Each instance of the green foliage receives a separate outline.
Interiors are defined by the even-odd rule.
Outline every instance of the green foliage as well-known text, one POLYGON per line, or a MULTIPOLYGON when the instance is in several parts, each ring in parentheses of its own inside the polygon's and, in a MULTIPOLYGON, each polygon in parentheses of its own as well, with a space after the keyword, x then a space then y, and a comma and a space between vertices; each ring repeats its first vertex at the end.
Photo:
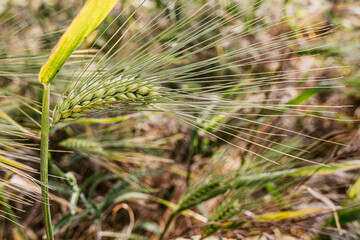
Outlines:
MULTIPOLYGON (((0 168, 4 171, 0 196, 4 211, 2 215, 11 221, 25 239, 28 233, 22 232, 15 214, 25 215, 10 205, 30 204, 29 198, 38 198, 38 181, 34 179, 38 165, 23 160, 38 161, 42 88, 36 78, 38 71, 42 83, 52 82, 52 92, 47 98, 43 118, 52 113, 50 139, 49 157, 42 155, 43 160, 50 160, 51 177, 49 185, 55 222, 54 230, 57 238, 72 239, 108 238, 151 239, 159 236, 168 239, 176 235, 188 235, 184 219, 194 227, 193 233, 209 236, 220 230, 240 229, 247 236, 259 236, 275 227, 282 233, 293 232, 298 220, 303 228, 303 238, 312 235, 312 217, 323 212, 306 204, 317 200, 302 190, 313 179, 337 179, 345 171, 349 181, 359 169, 359 162, 347 156, 347 145, 356 124, 340 125, 355 116, 357 93, 355 44, 326 45, 335 36, 334 27, 316 18, 307 18, 307 8, 290 0, 278 5, 272 1, 154 1, 123 1, 113 9, 116 0, 104 3, 91 0, 61 37, 65 27, 76 15, 82 4, 66 1, 55 3, 45 2, 36 8, 31 4, 26 8, 11 2, 3 10, 0 3, 0 168), (13 185, 18 175, 34 182, 23 185, 13 185), (118 222, 116 217, 124 212, 135 218, 118 222), (49 60, 40 71, 41 64, 49 56, 49 60), (343 83, 349 84, 351 88, 341 88, 343 83), (112 13, 99 25, 112 8, 112 13), (206 225, 196 228, 200 221, 206 225), (353 104, 355 109, 344 107, 353 104), (303 202, 306 208, 298 208, 303 202), (295 18, 288 17, 293 11, 295 18), (165 228, 159 226, 167 221, 165 228), (349 76, 344 82, 339 79, 349 76)), ((338 213, 342 227, 349 229, 358 218, 356 183, 338 213)), ((317 185, 319 192, 329 191, 329 196, 343 195, 343 189, 328 189, 326 181, 323 189, 317 185)), ((336 225, 335 218, 329 217, 322 231, 327 231, 336 225)), ((40 225, 29 223, 38 236, 45 231, 40 225)), ((48 122, 43 122, 43 131, 49 130, 48 122)))
MULTIPOLYGON (((57 174, 64 177, 66 185, 60 184, 61 185, 51 183, 51 185, 54 190, 58 190, 70 197, 70 214, 65 214, 60 220, 55 223, 54 228, 55 234, 66 231, 70 228, 80 224, 86 219, 90 219, 95 224, 108 216, 106 213, 119 203, 129 201, 131 202, 137 199, 150 199, 149 194, 154 192, 154 190, 149 188, 135 187, 130 184, 131 183, 126 182, 118 176, 114 175, 105 174, 101 172, 90 176, 80 187, 76 182, 72 173, 63 173, 60 169, 55 166, 51 166, 57 173, 57 174), (118 181, 104 196, 104 200, 98 202, 94 197, 94 190, 100 183, 109 179, 118 181), (85 209, 79 209, 79 205, 83 205, 85 209)), ((135 233, 134 239, 141 239, 135 233)), ((121 233, 114 233, 115 235, 121 233)))

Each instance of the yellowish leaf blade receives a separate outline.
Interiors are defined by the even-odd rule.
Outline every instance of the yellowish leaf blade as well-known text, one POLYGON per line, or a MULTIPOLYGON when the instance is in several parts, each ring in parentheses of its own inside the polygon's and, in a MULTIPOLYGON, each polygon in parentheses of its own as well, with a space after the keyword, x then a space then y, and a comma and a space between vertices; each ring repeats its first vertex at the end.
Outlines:
POLYGON ((0 162, 2 162, 11 166, 13 166, 21 169, 28 170, 34 170, 30 167, 13 160, 6 158, 2 156, 0 156, 0 162))
POLYGON ((360 178, 358 178, 354 184, 350 186, 347 192, 347 194, 350 200, 351 199, 357 199, 355 198, 359 197, 360 193, 360 178))
POLYGON ((309 208, 311 209, 306 209, 295 211, 284 211, 268 213, 262 215, 255 219, 253 220, 256 221, 279 221, 291 218, 300 217, 310 214, 315 213, 326 210, 327 209, 321 208, 309 208))
POLYGON ((39 74, 39 79, 40 83, 45 84, 51 83, 66 61, 74 51, 85 39, 105 18, 115 6, 117 0, 88 0, 79 13, 62 36, 59 41, 53 49, 51 54, 49 58, 42 67, 39 74))

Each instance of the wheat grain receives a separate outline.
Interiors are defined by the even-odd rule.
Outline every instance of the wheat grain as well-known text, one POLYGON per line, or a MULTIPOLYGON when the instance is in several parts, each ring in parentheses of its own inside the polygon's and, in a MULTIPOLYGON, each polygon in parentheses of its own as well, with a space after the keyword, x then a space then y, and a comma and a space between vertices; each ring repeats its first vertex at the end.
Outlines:
POLYGON ((92 113, 105 108, 111 108, 114 104, 121 103, 125 104, 136 103, 147 104, 155 100, 159 97, 161 88, 159 87, 155 87, 151 84, 145 81, 136 83, 137 79, 135 77, 127 78, 119 77, 105 81, 101 84, 96 82, 83 84, 81 88, 71 90, 68 96, 65 100, 61 99, 58 103, 54 110, 53 119, 53 124, 61 121, 65 122, 85 116, 87 114, 92 113))
POLYGON ((102 147, 101 147, 100 143, 86 139, 74 138, 70 138, 63 141, 60 144, 60 145, 67 148, 72 149, 77 149, 78 151, 85 150, 89 152, 99 152, 103 151, 102 147))
MULTIPOLYGON (((220 222, 231 219, 233 217, 240 211, 239 209, 241 202, 240 204, 239 196, 235 196, 235 199, 234 197, 229 200, 223 201, 212 213, 209 217, 208 220, 212 222, 220 222)), ((220 227, 221 226, 215 225, 208 225, 210 226, 206 226, 203 230, 203 234, 204 236, 208 236, 212 234, 217 231, 220 227)))
POLYGON ((180 212, 186 209, 196 206, 196 205, 209 199, 222 193, 224 188, 220 187, 222 186, 223 179, 221 178, 217 178, 215 179, 214 179, 208 183, 198 187, 192 191, 187 193, 183 197, 179 202, 179 206, 177 212, 180 212))

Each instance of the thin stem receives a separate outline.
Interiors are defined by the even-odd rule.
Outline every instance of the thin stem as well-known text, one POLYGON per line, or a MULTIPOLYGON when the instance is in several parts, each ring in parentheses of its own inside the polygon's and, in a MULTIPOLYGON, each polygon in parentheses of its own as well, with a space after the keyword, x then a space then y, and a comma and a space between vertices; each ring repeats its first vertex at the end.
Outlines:
POLYGON ((170 225, 172 222, 172 221, 176 215, 177 213, 178 212, 174 212, 170 217, 167 222, 164 229, 159 238, 159 240, 162 240, 164 238, 167 231, 170 226, 170 225))
POLYGON ((42 184, 41 186, 42 192, 43 206, 44 216, 46 227, 46 232, 48 240, 54 240, 51 220, 50 203, 49 199, 48 182, 48 158, 49 136, 49 116, 50 94, 50 84, 44 84, 43 100, 42 107, 41 133, 41 142, 40 165, 40 176, 42 184))

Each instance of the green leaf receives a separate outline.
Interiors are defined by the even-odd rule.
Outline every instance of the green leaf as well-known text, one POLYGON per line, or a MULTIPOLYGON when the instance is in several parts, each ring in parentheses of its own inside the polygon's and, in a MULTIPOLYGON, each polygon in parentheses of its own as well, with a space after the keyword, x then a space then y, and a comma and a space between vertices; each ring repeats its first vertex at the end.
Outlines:
POLYGON ((88 0, 79 13, 62 36, 59 41, 53 49, 51 54, 48 60, 42 67, 39 74, 39 79, 40 83, 45 84, 51 83, 66 61, 77 47, 82 43, 85 39, 104 19, 110 12, 116 4, 117 0, 108 0, 104 1, 96 0, 88 0))
POLYGON ((313 165, 295 169, 284 170, 265 173, 256 174, 241 176, 237 177, 234 182, 233 187, 235 189, 245 186, 252 186, 255 184, 261 185, 278 179, 286 176, 297 177, 309 176, 314 174, 325 175, 332 174, 339 171, 347 171, 356 169, 360 168, 360 161, 348 161, 348 162, 329 164, 325 166, 321 165, 313 165))
POLYGON ((156 234, 159 235, 161 234, 161 231, 159 225, 157 223, 149 221, 139 221, 135 223, 134 229, 142 229, 156 234))
MULTIPOLYGON (((340 210, 336 213, 338 214, 341 225, 354 221, 359 221, 360 219, 360 206, 354 206, 354 207, 341 210, 340 210)), ((325 226, 336 226, 335 220, 333 216, 326 222, 325 226)))
POLYGON ((54 229, 54 233, 58 233, 63 227, 67 227, 80 221, 89 214, 87 211, 83 211, 85 212, 75 213, 74 215, 70 214, 63 215, 61 219, 55 224, 54 229))
POLYGON ((298 105, 303 103, 310 99, 310 98, 316 94, 321 92, 325 90, 327 90, 323 87, 313 87, 315 88, 311 88, 304 91, 295 98, 288 102, 287 104, 292 105, 298 105))
POLYGON ((336 164, 329 164, 325 166, 318 166, 316 165, 295 169, 293 173, 289 175, 296 176, 308 176, 313 174, 317 174, 324 175, 331 174, 340 171, 345 171, 354 170, 360 168, 360 161, 347 161, 349 162, 345 162, 336 164))

